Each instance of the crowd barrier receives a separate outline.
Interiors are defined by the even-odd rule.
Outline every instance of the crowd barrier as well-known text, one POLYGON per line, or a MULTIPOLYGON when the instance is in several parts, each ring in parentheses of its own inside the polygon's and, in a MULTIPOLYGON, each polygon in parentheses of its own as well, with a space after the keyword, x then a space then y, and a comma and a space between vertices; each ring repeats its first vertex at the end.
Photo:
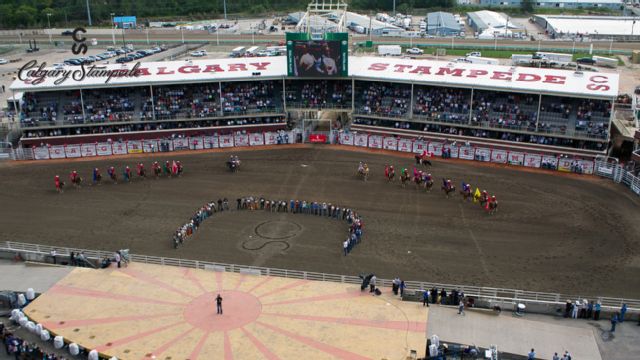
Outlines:
POLYGON ((518 150, 499 149, 487 146, 461 145, 442 141, 411 138, 406 138, 397 136, 362 133, 341 132, 339 136, 339 144, 368 148, 420 154, 426 151, 434 156, 495 163, 556 170, 563 172, 571 172, 587 174, 593 174, 595 164, 593 160, 574 157, 560 156, 556 154, 540 152, 529 152, 518 150))
POLYGON ((41 160, 105 156, 161 152, 168 152, 184 150, 197 150, 223 148, 272 145, 281 144, 289 144, 295 141, 294 132, 281 130, 280 131, 266 132, 240 133, 204 136, 181 137, 170 139, 152 139, 97 142, 76 144, 35 146, 31 148, 20 148, 14 150, 14 158, 20 160, 41 160))
MULTIPOLYGON (((624 302, 630 311, 640 311, 640 300, 598 296, 572 295, 500 288, 447 284, 423 281, 406 281, 406 293, 420 292, 421 290, 434 288, 451 290, 456 289, 463 291, 465 295, 475 298, 478 306, 487 306, 500 305, 506 309, 520 303, 526 304, 529 309, 533 310, 537 308, 542 312, 554 312, 565 305, 565 300, 587 299, 600 301, 604 312, 618 311, 624 302)), ((342 275, 242 265, 142 255, 130 254, 130 260, 134 262, 218 271, 310 280, 317 281, 326 281, 360 285, 363 281, 357 276, 342 275)), ((97 262, 106 257, 113 257, 113 252, 62 247, 16 242, 5 242, 0 244, 0 251, 11 255, 20 254, 22 259, 34 261, 46 261, 50 257, 51 251, 55 249, 58 257, 64 258, 69 256, 70 252, 83 252, 86 258, 97 262)), ((390 288, 393 280, 387 279, 378 279, 379 286, 383 288, 390 288)))

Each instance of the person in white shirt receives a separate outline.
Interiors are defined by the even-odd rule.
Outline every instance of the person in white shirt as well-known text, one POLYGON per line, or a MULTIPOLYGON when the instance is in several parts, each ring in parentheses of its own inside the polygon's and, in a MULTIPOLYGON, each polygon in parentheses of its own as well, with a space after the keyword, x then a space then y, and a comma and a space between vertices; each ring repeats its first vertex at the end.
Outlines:
POLYGON ((350 239, 348 239, 343 242, 343 246, 344 256, 346 256, 348 252, 349 240, 350 239))

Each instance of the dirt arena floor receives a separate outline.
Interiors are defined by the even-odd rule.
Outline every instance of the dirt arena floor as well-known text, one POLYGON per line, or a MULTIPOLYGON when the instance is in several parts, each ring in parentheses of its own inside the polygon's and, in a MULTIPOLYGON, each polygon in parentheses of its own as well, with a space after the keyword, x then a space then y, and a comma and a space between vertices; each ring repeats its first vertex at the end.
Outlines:
POLYGON ((410 154, 350 152, 342 148, 302 147, 256 151, 236 151, 244 162, 240 172, 232 174, 223 166, 229 152, 169 154, 88 161, 4 163, 0 165, 0 227, 0 240, 6 240, 105 250, 130 248, 133 253, 353 275, 363 272, 375 272, 379 277, 510 288, 578 294, 640 298, 639 215, 640 199, 625 188, 603 179, 460 161, 436 161, 430 171, 438 181, 430 193, 383 180, 383 165, 412 166, 410 154), (185 222, 206 201, 227 197, 234 209, 236 198, 250 195, 275 199, 303 199, 336 204, 354 209, 363 215, 365 223, 365 238, 349 256, 342 256, 342 244, 347 234, 346 222, 307 215, 253 211, 232 211, 217 214, 206 220, 194 237, 178 250, 172 248, 171 239, 173 231, 185 222), (69 171, 76 169, 88 180, 92 167, 100 167, 104 176, 107 166, 125 167, 143 161, 149 169, 152 160, 181 159, 186 171, 184 177, 140 180, 115 185, 107 182, 99 186, 85 186, 79 190, 68 188, 61 196, 53 190, 53 176, 59 174, 68 179, 69 171), (457 186, 464 180, 496 194, 500 203, 499 213, 491 217, 476 204, 463 202, 458 195, 447 199, 438 188, 441 177, 452 178, 457 186), (360 159, 370 164, 373 176, 367 183, 354 176, 360 159))

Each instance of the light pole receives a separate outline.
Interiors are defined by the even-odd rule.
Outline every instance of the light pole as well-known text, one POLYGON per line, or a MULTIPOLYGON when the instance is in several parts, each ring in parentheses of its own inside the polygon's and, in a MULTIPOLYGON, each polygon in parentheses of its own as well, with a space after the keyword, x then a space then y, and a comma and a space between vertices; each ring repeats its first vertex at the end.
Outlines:
POLYGON ((114 47, 116 43, 115 38, 115 28, 114 17, 115 13, 110 13, 111 19, 112 38, 112 40, 114 47))
POLYGON ((226 4, 226 0, 224 0, 223 3, 224 15, 224 19, 227 20, 227 13, 226 4))
POLYGON ((88 25, 91 26, 92 26, 92 22, 91 18, 90 7, 89 0, 86 0, 87 11, 88 21, 88 25))
POLYGON ((51 45, 52 43, 52 32, 50 22, 50 17, 52 14, 50 13, 45 14, 47 15, 49 34, 49 39, 51 45))

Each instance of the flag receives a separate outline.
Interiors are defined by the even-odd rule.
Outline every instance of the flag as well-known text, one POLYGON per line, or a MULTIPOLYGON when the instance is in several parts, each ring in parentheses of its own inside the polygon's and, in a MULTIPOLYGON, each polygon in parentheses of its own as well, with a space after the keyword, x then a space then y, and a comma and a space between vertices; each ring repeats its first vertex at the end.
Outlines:
POLYGON ((481 196, 481 193, 479 189, 480 188, 476 188, 476 189, 473 196, 473 202, 476 203, 478 202, 481 196))
POLYGON ((172 164, 172 172, 174 175, 177 174, 178 169, 177 165, 175 161, 173 161, 172 164))

